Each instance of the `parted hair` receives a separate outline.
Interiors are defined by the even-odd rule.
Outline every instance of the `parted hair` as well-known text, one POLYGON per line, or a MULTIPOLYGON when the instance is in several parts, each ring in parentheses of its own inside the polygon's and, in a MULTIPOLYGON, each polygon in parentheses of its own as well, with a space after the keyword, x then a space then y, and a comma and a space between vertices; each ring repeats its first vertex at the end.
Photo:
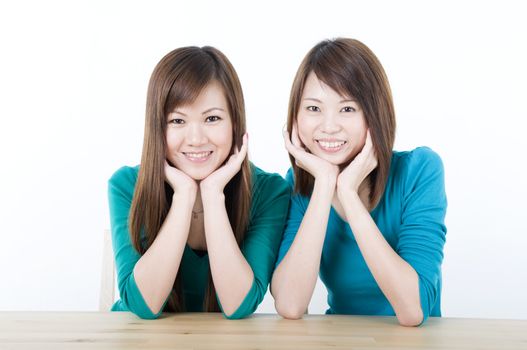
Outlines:
MULTIPOLYGON (((134 247, 142 256, 154 241, 167 215, 172 201, 173 189, 165 180, 164 166, 167 152, 166 132, 167 128, 167 115, 177 107, 192 103, 206 86, 215 81, 221 85, 226 98, 233 128, 232 133, 233 140, 230 154, 234 153, 234 147, 241 148, 246 127, 244 100, 240 82, 234 68, 225 55, 213 47, 184 47, 173 50, 161 59, 154 69, 149 82, 147 94, 144 135, 144 140, 140 168, 131 206, 129 220, 129 230, 134 247)), ((230 181, 224 189, 226 208, 231 226, 238 244, 242 243, 248 224, 251 200, 251 173, 248 157, 243 162, 240 170, 230 181)), ((178 271, 165 311, 185 311, 181 275, 178 271)), ((209 280, 203 307, 203 311, 220 312, 211 275, 209 270, 209 280)))
MULTIPOLYGON (((363 111, 366 123, 371 135, 373 145, 378 161, 378 166, 369 174, 370 192, 370 204, 372 208, 377 205, 383 194, 389 172, 395 135, 396 123, 392 95, 388 80, 381 63, 370 49, 358 40, 346 38, 321 41, 309 51, 302 61, 294 79, 291 90, 288 111, 287 129, 291 135, 293 125, 296 123, 303 92, 308 75, 312 72, 320 80, 343 96, 355 99, 363 111)), ((295 192, 308 196, 312 193, 314 183, 314 179, 312 175, 295 164, 295 159, 290 155, 295 178, 295 192)))

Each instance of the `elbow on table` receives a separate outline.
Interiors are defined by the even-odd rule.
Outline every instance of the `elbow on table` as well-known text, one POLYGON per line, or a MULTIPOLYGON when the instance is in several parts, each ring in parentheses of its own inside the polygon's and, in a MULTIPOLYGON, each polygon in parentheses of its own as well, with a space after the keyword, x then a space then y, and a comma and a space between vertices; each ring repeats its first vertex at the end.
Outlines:
POLYGON ((149 320, 153 320, 159 318, 159 317, 162 313, 163 309, 163 305, 155 307, 152 307, 147 304, 143 306, 139 305, 135 305, 135 307, 130 307, 129 310, 135 314, 137 316, 142 319, 149 320))
POLYGON ((142 312, 132 311, 135 315, 142 319, 149 320, 153 320, 159 318, 161 312, 155 313, 151 312, 147 312, 141 311, 142 312))
POLYGON ((410 327, 415 327, 421 325, 424 320, 424 316, 422 311, 420 307, 414 310, 404 311, 406 312, 396 314, 397 319, 399 323, 401 326, 410 327))
POLYGON ((306 307, 300 305, 296 305, 293 303, 288 303, 280 302, 277 300, 275 300, 275 308, 280 316, 286 319, 294 320, 302 318, 303 315, 306 309, 306 307))

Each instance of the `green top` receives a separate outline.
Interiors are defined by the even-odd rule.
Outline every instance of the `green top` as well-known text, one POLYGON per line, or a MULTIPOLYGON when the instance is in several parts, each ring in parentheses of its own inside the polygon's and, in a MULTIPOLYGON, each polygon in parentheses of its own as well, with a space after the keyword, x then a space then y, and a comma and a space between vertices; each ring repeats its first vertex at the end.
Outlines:
MULTIPOLYGON (((237 310, 227 318, 236 319, 245 317, 253 313, 262 300, 267 290, 277 256, 287 215, 290 196, 290 189, 287 183, 280 175, 267 173, 251 164, 252 174, 252 199, 249 224, 241 249, 242 253, 251 267, 254 275, 252 286, 237 310)), ((164 307, 155 315, 146 304, 134 279, 133 270, 141 256, 133 247, 129 231, 128 219, 139 167, 125 167, 116 171, 109 181, 108 191, 113 247, 118 279, 118 285, 121 299, 113 305, 112 311, 131 311, 141 318, 154 319, 162 313, 164 307)), ((188 311, 203 311, 202 307, 209 271, 208 254, 199 255, 186 245, 180 266, 185 303, 188 311)))

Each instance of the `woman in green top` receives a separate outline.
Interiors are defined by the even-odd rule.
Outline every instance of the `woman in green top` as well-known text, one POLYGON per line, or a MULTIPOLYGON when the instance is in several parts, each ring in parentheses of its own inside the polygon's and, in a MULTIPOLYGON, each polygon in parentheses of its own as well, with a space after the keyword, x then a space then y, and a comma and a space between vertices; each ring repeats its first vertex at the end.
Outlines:
POLYGON ((140 166, 120 168, 109 181, 109 202, 113 245, 121 299, 114 304, 112 311, 131 311, 142 318, 156 318, 164 311, 197 311, 222 312, 228 318, 242 318, 252 313, 264 297, 276 259, 289 204, 289 187, 280 175, 266 173, 250 163, 247 157, 247 138, 243 95, 237 74, 227 58, 217 49, 210 47, 183 47, 170 52, 155 67, 148 86, 143 152, 140 166))

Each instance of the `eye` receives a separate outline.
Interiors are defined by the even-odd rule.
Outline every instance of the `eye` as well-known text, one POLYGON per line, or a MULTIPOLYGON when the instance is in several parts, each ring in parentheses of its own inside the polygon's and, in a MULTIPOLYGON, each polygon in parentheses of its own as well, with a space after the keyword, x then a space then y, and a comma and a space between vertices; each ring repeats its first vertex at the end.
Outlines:
POLYGON ((345 106, 347 107, 343 107, 341 110, 341 112, 345 112, 347 113, 352 112, 356 112, 356 109, 350 106, 345 106))
POLYGON ((174 118, 174 119, 169 120, 168 124, 183 124, 186 122, 182 119, 178 118, 174 118))
POLYGON ((221 120, 221 117, 217 116, 208 116, 206 119, 207 122, 212 123, 210 122, 215 122, 221 120))
POLYGON ((308 109, 306 110, 313 112, 320 112, 320 108, 317 106, 309 106, 305 108, 308 109))

